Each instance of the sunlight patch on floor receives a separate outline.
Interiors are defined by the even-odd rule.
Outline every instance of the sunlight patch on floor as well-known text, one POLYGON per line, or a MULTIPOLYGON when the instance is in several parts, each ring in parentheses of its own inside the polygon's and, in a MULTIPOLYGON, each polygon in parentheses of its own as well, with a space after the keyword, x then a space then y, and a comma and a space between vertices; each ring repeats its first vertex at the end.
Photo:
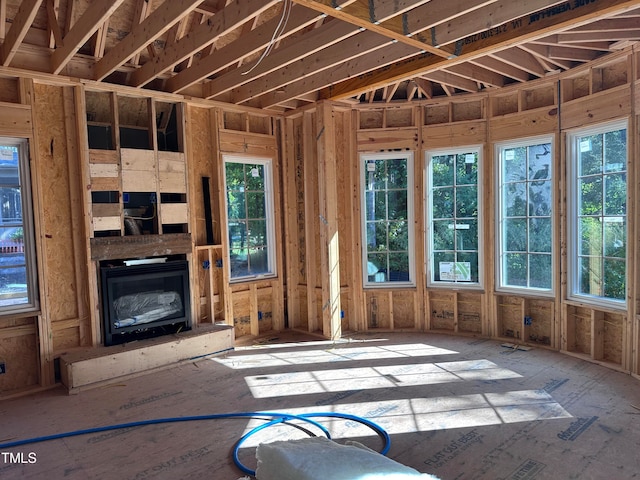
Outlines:
MULTIPOLYGON (((360 347, 333 348, 309 350, 268 352, 250 354, 232 355, 222 358, 213 358, 212 360, 234 369, 261 368, 280 366, 370 360, 407 358, 456 354, 459 352, 424 344, 400 344, 402 345, 378 346, 369 345, 360 347)), ((299 348, 302 344, 290 344, 290 346, 299 348)))
POLYGON ((384 388, 393 388, 477 380, 495 380, 521 377, 521 375, 487 360, 462 361, 388 366, 321 370, 246 376, 245 380, 255 398, 270 398, 274 397, 384 388))

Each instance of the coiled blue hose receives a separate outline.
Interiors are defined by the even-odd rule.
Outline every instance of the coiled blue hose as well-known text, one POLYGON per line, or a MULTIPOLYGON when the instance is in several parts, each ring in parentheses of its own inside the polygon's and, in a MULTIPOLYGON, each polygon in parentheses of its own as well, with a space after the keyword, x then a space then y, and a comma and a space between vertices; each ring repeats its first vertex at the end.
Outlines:
POLYGON ((380 425, 361 417, 348 414, 333 412, 309 413, 296 415, 273 412, 238 412, 240 413, 213 414, 194 416, 159 418, 84 429, 14 441, 0 444, 0 450, 30 444, 70 437, 155 424, 236 418, 260 418, 270 420, 254 428, 240 438, 236 443, 233 450, 233 460, 236 466, 243 472, 249 475, 255 476, 255 471, 245 466, 239 459, 239 450, 243 443, 254 434, 270 426, 296 420, 314 425, 322 431, 327 438, 331 438, 328 429, 318 422, 311 419, 320 417, 341 419, 355 421, 367 426, 376 432, 384 440, 384 445, 380 453, 386 455, 390 448, 390 438, 387 432, 380 425))

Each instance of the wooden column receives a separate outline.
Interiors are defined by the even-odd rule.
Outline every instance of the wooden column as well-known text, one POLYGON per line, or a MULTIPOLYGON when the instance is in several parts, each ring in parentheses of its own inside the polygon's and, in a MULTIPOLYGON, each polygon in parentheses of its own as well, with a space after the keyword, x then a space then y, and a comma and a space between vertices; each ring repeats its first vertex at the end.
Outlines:
POLYGON ((336 168, 334 111, 331 104, 327 102, 319 103, 317 116, 318 126, 318 133, 316 137, 318 157, 318 183, 320 220, 320 240, 322 291, 322 326, 324 335, 332 340, 341 338, 341 314, 338 227, 338 197, 336 168))

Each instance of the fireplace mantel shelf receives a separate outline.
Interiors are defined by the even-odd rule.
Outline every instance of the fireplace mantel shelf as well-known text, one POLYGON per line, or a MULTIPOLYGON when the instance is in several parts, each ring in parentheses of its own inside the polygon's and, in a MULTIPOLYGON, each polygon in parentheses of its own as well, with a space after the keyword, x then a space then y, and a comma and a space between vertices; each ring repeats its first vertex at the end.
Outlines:
POLYGON ((91 260, 95 261, 110 260, 129 258, 140 258, 167 255, 187 254, 192 252, 192 243, 191 234, 187 233, 179 233, 177 234, 117 236, 109 237, 98 237, 90 239, 91 253, 91 260))

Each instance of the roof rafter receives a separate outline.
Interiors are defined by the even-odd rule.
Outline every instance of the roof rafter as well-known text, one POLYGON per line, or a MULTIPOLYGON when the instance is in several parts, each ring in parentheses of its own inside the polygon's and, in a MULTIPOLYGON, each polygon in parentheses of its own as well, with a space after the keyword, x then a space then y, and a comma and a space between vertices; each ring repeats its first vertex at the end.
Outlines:
POLYGON ((319 94, 321 98, 341 99, 356 94, 366 88, 373 88, 399 80, 413 77, 427 71, 432 71, 449 65, 480 58, 484 55, 508 48, 520 43, 547 36, 551 33, 576 27, 599 18, 637 8, 637 0, 600 0, 596 2, 586 3, 580 7, 570 8, 570 4, 562 4, 556 8, 546 9, 539 13, 528 15, 502 25, 498 31, 492 31, 491 35, 473 35, 463 39, 459 57, 449 60, 429 55, 418 56, 404 61, 398 61, 393 68, 381 68, 362 77, 347 79, 327 87, 319 94))
POLYGON ((125 0, 102 0, 100 1, 91 3, 87 9, 64 37, 62 46, 58 46, 51 56, 51 70, 54 75, 60 73, 65 66, 74 55, 91 36, 125 0))
POLYGON ((162 54, 144 64, 141 68, 132 75, 130 85, 140 87, 160 74, 193 55, 204 47, 212 44, 216 39, 255 17, 279 2, 281 0, 236 0, 233 4, 223 9, 220 14, 215 15, 205 22, 197 26, 187 35, 174 44, 168 45, 162 54))
MULTIPOLYGON (((203 59, 196 60, 191 67, 179 73, 166 81, 165 90, 169 92, 178 92, 235 63, 245 57, 261 50, 267 46, 280 19, 275 18, 257 27, 248 34, 217 51, 215 55, 210 55, 203 59)), ((321 14, 299 7, 294 6, 281 38, 299 31, 321 19, 321 14)))
POLYGON ((451 55, 451 52, 433 46, 424 39, 416 37, 409 36, 403 25, 402 18, 398 17, 394 17, 386 21, 379 24, 372 21, 370 15, 368 6, 358 1, 353 2, 351 5, 338 9, 334 7, 332 0, 292 0, 295 2, 306 7, 334 17, 343 21, 376 33, 397 41, 445 58, 451 55))
POLYGON ((101 60, 95 64, 95 80, 100 81, 115 70, 128 59, 143 50, 147 44, 152 43, 170 29, 176 23, 193 11, 204 0, 173 0, 165 2, 148 16, 140 23, 134 26, 129 34, 119 43, 108 51, 101 60))
MULTIPOLYGON (((43 0, 26 0, 21 3, 17 14, 5 38, 1 48, 0 54, 3 66, 8 66, 13 58, 27 33, 43 0)), ((2 18, 3 24, 6 20, 2 18)))

